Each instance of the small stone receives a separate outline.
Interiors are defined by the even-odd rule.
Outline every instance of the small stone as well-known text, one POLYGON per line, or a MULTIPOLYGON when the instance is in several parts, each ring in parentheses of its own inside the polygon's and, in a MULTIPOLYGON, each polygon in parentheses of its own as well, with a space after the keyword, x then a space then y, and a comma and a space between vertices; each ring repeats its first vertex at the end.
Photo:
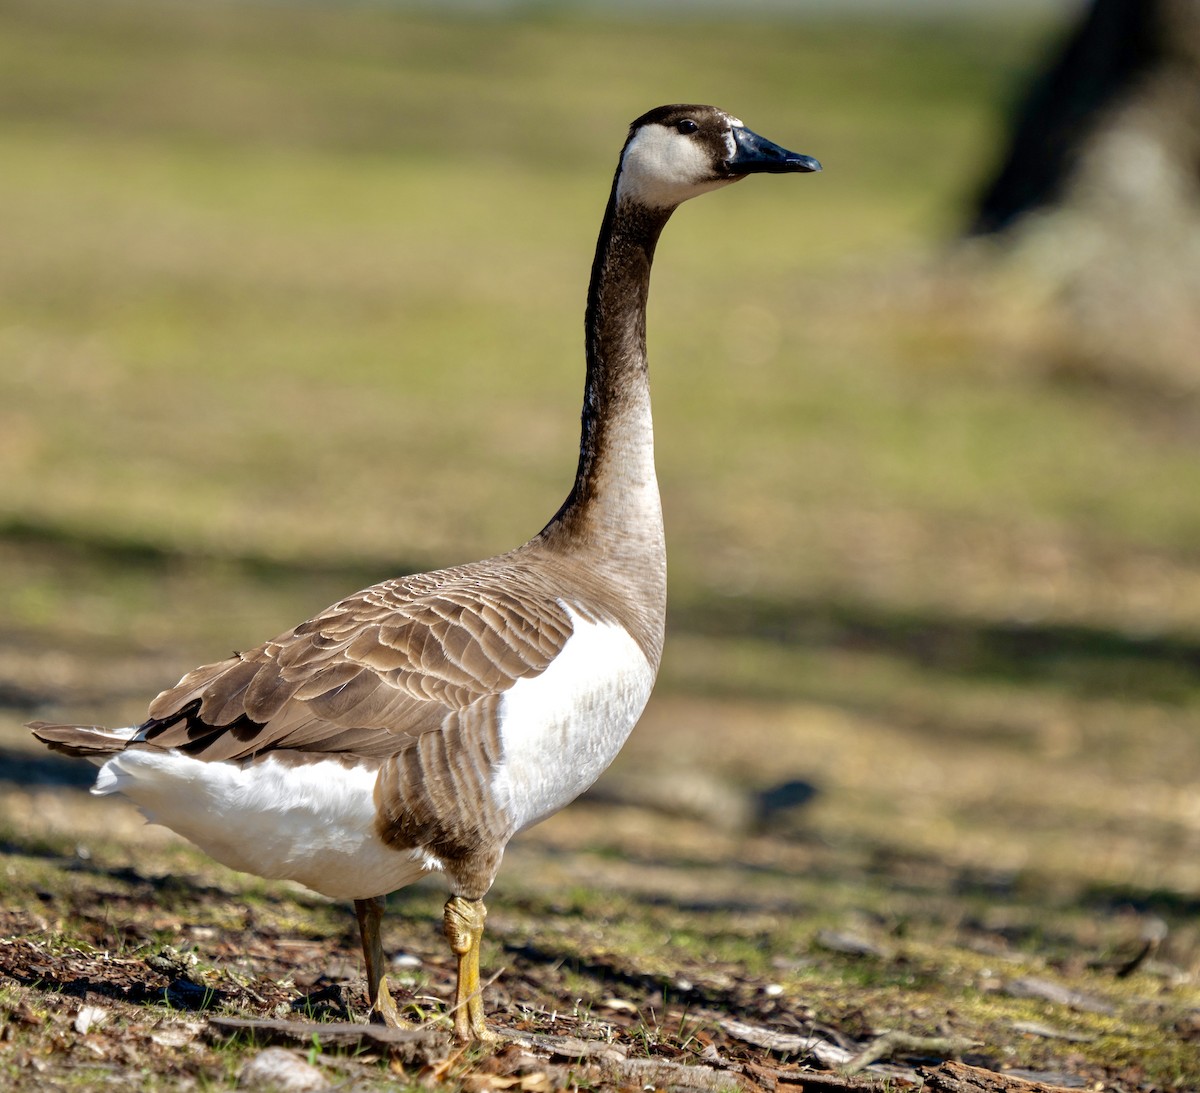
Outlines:
POLYGON ((889 955, 886 949, 860 934, 850 931, 823 929, 817 932, 815 940, 818 946, 828 951, 854 956, 883 958, 889 955))
POLYGON ((329 1088, 330 1082, 323 1072, 292 1052, 277 1046, 264 1050, 248 1061, 241 1070, 238 1081, 240 1086, 251 1089, 266 1087, 276 1089, 283 1093, 315 1093, 329 1088))

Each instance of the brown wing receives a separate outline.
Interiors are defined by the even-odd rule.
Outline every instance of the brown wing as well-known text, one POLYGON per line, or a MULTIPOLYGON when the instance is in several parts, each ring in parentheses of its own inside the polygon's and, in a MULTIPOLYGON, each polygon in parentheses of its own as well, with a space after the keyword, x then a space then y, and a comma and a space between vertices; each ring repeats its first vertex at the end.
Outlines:
POLYGON ((572 630, 569 615, 535 572, 508 558, 383 582, 337 603, 314 618, 248 652, 196 669, 154 700, 137 742, 163 748, 178 748, 205 760, 240 759, 276 749, 386 757, 404 749, 414 736, 445 726, 448 716, 508 689, 516 680, 541 673, 561 649, 572 630))

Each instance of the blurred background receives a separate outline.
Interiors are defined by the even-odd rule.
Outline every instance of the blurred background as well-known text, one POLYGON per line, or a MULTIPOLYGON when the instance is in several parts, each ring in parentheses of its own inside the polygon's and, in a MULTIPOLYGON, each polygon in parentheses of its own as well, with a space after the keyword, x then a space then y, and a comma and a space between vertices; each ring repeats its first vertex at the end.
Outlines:
MULTIPOLYGON (((504 551, 538 530, 566 494, 576 462, 584 293, 599 220, 629 119, 664 101, 716 102, 771 139, 823 161, 822 175, 758 181, 680 209, 661 241, 650 305, 650 350, 671 573, 670 629, 659 691, 605 792, 649 769, 663 786, 696 775, 711 827, 774 838, 759 854, 825 855, 832 874, 877 877, 882 892, 921 875, 945 895, 967 876, 1067 914, 1165 917, 1178 967, 1200 964, 1193 918, 1200 892, 1200 519, 1197 169, 1196 42, 1187 4, 972 3, 402 4, 3 0, 0 16, 0 764, 10 829, 81 822, 82 792, 57 805, 20 723, 32 716, 126 724, 142 719, 146 700, 193 665, 260 642, 366 582, 504 551)), ((627 856, 654 824, 590 819, 586 807, 530 835, 529 847, 609 839, 627 856)), ((708 841, 733 861, 746 843, 708 841)))

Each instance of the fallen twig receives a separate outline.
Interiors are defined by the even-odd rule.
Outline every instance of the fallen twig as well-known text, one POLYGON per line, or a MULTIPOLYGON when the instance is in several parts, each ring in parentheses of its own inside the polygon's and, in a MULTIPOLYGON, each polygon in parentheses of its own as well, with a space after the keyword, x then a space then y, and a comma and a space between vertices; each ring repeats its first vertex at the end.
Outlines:
POLYGON ((1091 1034, 1076 1032, 1033 1021, 1014 1021, 1011 1028, 1023 1034, 1078 1043, 1094 1042, 1097 1037, 1091 1034))
POLYGON ((399 1029, 362 1023, 334 1022, 327 1023, 270 1019, 249 1019, 215 1016, 208 1020, 209 1029, 222 1036, 249 1035, 259 1043, 307 1047, 315 1043, 321 1048, 365 1049, 386 1052, 405 1061, 424 1060, 423 1049, 444 1038, 430 1029, 399 1029))
POLYGON ((924 1067, 919 1069, 918 1073, 925 1083, 924 1088, 928 1093, 1067 1093, 1065 1087, 1045 1084, 953 1062, 945 1062, 934 1068, 924 1067))
POLYGON ((1065 986, 1059 983, 1033 976, 1023 976, 1006 983, 1003 991, 1011 997, 1041 999, 1079 1011, 1106 1014, 1114 1013, 1114 1006, 1105 1000, 1065 986))
MULTIPOLYGON (((846 1075, 855 1074, 874 1062, 869 1059, 853 1069, 848 1069, 861 1057, 813 1032, 798 1034, 777 1032, 770 1029, 727 1019, 720 1022, 724 1031, 735 1038, 776 1053, 805 1060, 813 1060, 818 1064, 846 1075)), ((913 1080, 914 1071, 907 1068, 878 1066, 875 1073, 898 1079, 913 1080)))
POLYGON ((811 1055, 815 1044, 823 1041, 814 1033, 783 1033, 770 1029, 730 1019, 725 1019, 720 1022, 722 1030, 739 1040, 780 1054, 801 1057, 811 1055))
POLYGON ((562 1036, 540 1033, 515 1032, 506 1034, 506 1041, 552 1058, 571 1061, 600 1059, 620 1062, 626 1058, 626 1047, 602 1041, 587 1041, 571 1036, 562 1036))
POLYGON ((979 1045, 980 1041, 954 1036, 918 1036, 894 1029, 881 1035, 847 1061, 841 1068, 845 1074, 855 1074, 881 1059, 888 1058, 898 1052, 920 1052, 945 1057, 952 1057, 979 1045))

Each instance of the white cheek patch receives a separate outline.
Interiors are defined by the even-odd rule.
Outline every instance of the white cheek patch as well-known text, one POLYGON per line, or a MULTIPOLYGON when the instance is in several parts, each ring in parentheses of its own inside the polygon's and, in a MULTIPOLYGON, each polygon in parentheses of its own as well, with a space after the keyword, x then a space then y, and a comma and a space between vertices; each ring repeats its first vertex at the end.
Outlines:
POLYGON ((744 128, 744 123, 738 118, 726 114, 722 115, 731 127, 725 131, 725 139, 727 151, 727 158, 732 161, 736 155, 737 147, 733 132, 733 128, 744 128))
POLYGON ((618 201, 631 200, 649 207, 664 208, 673 207, 690 198, 725 184, 727 180, 713 177, 713 165, 709 155, 702 144, 670 127, 651 123, 641 128, 627 146, 622 160, 617 192, 618 201))

